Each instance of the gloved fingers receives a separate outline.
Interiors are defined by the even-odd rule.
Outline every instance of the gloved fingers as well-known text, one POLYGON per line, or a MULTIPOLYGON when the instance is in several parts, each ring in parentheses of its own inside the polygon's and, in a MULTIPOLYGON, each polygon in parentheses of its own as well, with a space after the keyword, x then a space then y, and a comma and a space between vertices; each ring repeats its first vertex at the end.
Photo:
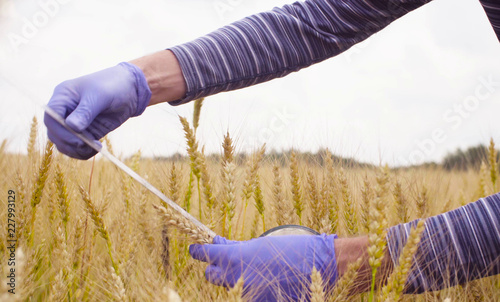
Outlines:
MULTIPOLYGON (((97 152, 91 148, 77 137, 70 132, 61 125, 51 117, 46 114, 44 118, 44 122, 48 130, 47 133, 50 140, 55 144, 57 148, 60 152, 73 158, 80 159, 88 159, 95 155, 97 152)), ((97 140, 96 142, 100 144, 97 140)))
POLYGON ((223 271, 220 267, 212 265, 209 265, 206 270, 205 273, 206 280, 215 285, 220 286, 230 287, 225 277, 226 277, 223 271))
POLYGON ((95 97, 95 94, 88 94, 82 96, 80 101, 74 111, 72 111, 66 119, 66 123, 74 130, 78 132, 82 132, 88 128, 94 120, 102 111, 106 109, 107 102, 102 100, 102 98, 95 97))
POLYGON ((228 254, 231 252, 228 250, 228 246, 223 245, 211 244, 206 244, 202 245, 198 244, 194 244, 189 246, 189 251, 193 259, 194 259, 212 264, 220 264, 223 259, 228 257, 228 254))
POLYGON ((239 241, 229 240, 221 236, 217 236, 219 235, 215 236, 213 240, 213 244, 226 244, 224 245, 232 244, 236 244, 241 242, 239 241))
MULTIPOLYGON (((92 157, 98 153, 82 141, 69 132, 68 131, 68 135, 71 135, 74 139, 68 141, 67 139, 62 139, 61 136, 52 134, 52 131, 48 131, 48 136, 50 140, 55 144, 59 152, 73 158, 77 159, 86 160, 92 157)), ((100 144, 99 140, 94 142, 100 144)))

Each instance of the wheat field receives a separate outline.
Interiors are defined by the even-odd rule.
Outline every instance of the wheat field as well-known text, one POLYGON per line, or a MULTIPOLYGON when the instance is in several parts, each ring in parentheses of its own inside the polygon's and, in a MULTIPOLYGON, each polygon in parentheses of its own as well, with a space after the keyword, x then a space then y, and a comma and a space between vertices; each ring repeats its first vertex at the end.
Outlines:
MULTIPOLYGON (((8 292, 8 227, 0 229, 0 250, 1 268, 0 301, 244 301, 252 297, 242 294, 241 281, 230 291, 208 283, 204 276, 205 265, 190 258, 187 247, 193 242, 204 242, 210 239, 164 207, 160 200, 104 159, 79 161, 60 155, 52 144, 37 146, 37 122, 34 118, 26 155, 6 153, 6 140, 0 147, 1 194, 0 215, 2 226, 11 217, 16 221, 16 282, 15 295, 8 292), (15 217, 9 215, 7 195, 15 194, 15 217)), ((267 153, 264 146, 257 146, 254 153, 245 157, 235 154, 232 140, 229 134, 221 138, 223 153, 217 156, 206 156, 196 134, 201 105, 199 101, 195 106, 194 121, 180 117, 186 138, 187 157, 161 160, 141 157, 140 150, 124 162, 217 233, 228 238, 242 240, 253 238, 274 226, 288 224, 302 224, 324 233, 337 233, 340 237, 362 235, 373 231, 381 238, 386 227, 452 210, 496 191, 497 161, 493 141, 490 148, 492 155, 479 171, 447 171, 438 166, 397 169, 347 164, 326 151, 315 157, 291 151, 278 158, 267 153), (374 224, 374 213, 386 217, 386 223, 374 224)), ((392 286, 399 275, 399 284, 404 283, 404 268, 395 268, 400 273, 389 276, 389 286, 380 286, 370 294, 347 295, 357 272, 355 262, 332 292, 324 293, 320 274, 314 271, 311 277, 311 301, 398 301, 496 301, 500 294, 500 279, 496 277, 487 278, 435 292, 418 295, 402 295, 400 286, 392 286)), ((405 250, 409 262, 420 237, 418 230, 409 241, 414 243, 405 250)), ((104 143, 112 153, 112 142, 104 138, 104 143)), ((377 255, 373 254, 370 263, 376 268, 377 255)))

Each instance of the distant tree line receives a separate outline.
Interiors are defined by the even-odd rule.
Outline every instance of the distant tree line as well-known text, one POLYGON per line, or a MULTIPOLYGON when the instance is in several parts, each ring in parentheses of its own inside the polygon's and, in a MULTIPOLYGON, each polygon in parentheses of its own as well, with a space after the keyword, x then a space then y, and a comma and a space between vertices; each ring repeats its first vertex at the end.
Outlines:
MULTIPOLYGON (((489 154, 488 147, 484 145, 477 145, 479 146, 469 147, 465 151, 460 148, 453 152, 446 155, 441 164, 442 167, 447 170, 460 170, 464 171, 470 169, 479 170, 482 162, 489 163, 489 154)), ((321 149, 317 152, 296 152, 297 156, 301 161, 322 166, 324 163, 327 149, 321 149)), ((352 158, 348 158, 332 155, 333 162, 337 165, 347 168, 375 168, 375 165, 360 162, 352 158)), ((283 166, 289 165, 289 159, 291 155, 291 150, 279 152, 273 150, 265 154, 265 160, 271 162, 275 162, 283 166)), ((167 157, 156 157, 155 160, 182 161, 190 159, 186 156, 177 153, 167 157)), ((235 162, 238 164, 244 164, 250 155, 243 153, 239 153, 235 155, 235 162)), ((417 166, 407 167, 401 167, 404 169, 419 167, 428 168, 437 168, 439 164, 433 162, 429 162, 417 166)), ((220 162, 223 157, 219 154, 210 154, 206 157, 212 161, 220 162)), ((497 151, 497 163, 500 157, 497 151)))
MULTIPOLYGON (((443 160, 442 165, 444 169, 449 170, 466 170, 470 169, 479 170, 482 162, 489 163, 489 151, 487 146, 483 145, 477 145, 479 146, 470 147, 464 151, 459 148, 454 152, 447 155, 443 160)), ((499 159, 499 155, 497 151, 497 163, 499 159)))
MULTIPOLYGON (((323 165, 327 154, 327 149, 321 149, 315 153, 311 152, 296 152, 297 157, 302 161, 311 164, 323 165)), ((289 165, 289 159, 292 152, 291 150, 279 152, 274 150, 266 153, 264 157, 265 160, 271 162, 275 162, 283 166, 289 165)), ((352 158, 348 158, 332 155, 332 157, 334 164, 347 168, 360 168, 367 167, 372 168, 376 166, 369 164, 360 162, 352 158)), ((155 160, 179 161, 190 160, 187 156, 182 155, 179 153, 174 154, 174 155, 166 157, 156 157, 155 160)), ((245 153, 239 153, 235 155, 235 162, 238 164, 244 164, 250 155, 245 153)), ((222 159, 222 155, 218 154, 210 154, 205 156, 211 161, 220 162, 222 159)))

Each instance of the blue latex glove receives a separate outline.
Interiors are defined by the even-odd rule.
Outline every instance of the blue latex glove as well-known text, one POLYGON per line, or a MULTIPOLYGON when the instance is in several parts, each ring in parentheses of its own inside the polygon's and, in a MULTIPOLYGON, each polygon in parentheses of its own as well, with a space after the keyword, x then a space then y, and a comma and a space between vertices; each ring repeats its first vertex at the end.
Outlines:
MULTIPOLYGON (((142 70, 130 63, 120 63, 119 65, 88 75, 76 79, 65 81, 57 86, 48 104, 51 109, 66 119, 66 123, 75 131, 83 133, 94 140, 98 140, 125 122, 128 118, 142 114, 151 99, 151 93, 142 70)), ((97 153, 45 113, 44 122, 47 127, 49 139, 56 145, 59 151, 71 157, 79 159, 88 159, 97 153)))
POLYGON ((233 287, 242 274, 244 281, 244 295, 254 301, 297 301, 303 299, 308 300, 307 294, 310 282, 310 277, 313 266, 320 272, 328 287, 332 289, 338 276, 334 246, 334 240, 337 235, 303 235, 262 237, 246 241, 231 241, 219 236, 214 237, 213 244, 199 245, 191 245, 189 249, 192 257, 210 264, 207 268, 205 274, 208 281, 216 285, 228 287, 233 287))

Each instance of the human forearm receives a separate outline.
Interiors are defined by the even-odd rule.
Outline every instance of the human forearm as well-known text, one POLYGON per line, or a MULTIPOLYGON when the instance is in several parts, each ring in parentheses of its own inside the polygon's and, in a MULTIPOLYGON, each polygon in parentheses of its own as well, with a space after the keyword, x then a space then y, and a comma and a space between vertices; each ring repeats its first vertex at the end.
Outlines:
POLYGON ((153 54, 136 59, 130 62, 131 63, 139 67, 143 72, 145 76, 152 94, 149 106, 163 102, 171 102, 182 98, 186 93, 186 86, 179 63, 173 53, 167 49, 153 54))

